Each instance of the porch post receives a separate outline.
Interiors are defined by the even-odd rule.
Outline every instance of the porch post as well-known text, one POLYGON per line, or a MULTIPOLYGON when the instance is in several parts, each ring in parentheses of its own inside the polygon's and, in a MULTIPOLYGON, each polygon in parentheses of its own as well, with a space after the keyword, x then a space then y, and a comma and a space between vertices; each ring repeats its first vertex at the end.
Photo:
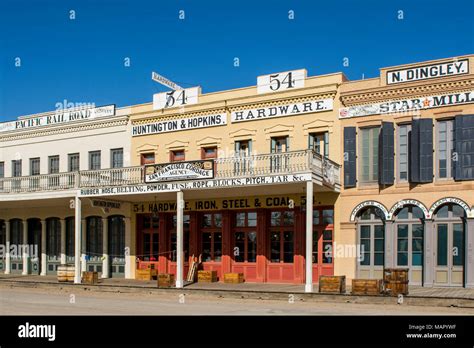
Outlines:
POLYGON ((47 268, 46 265, 47 261, 46 246, 46 240, 47 242, 46 233, 47 233, 46 228, 46 222, 45 220, 41 220, 41 270, 40 275, 45 277, 47 268))
POLYGON ((60 264, 64 265, 65 263, 66 265, 66 228, 65 219, 60 219, 61 238, 60 255, 60 264))
POLYGON ((176 288, 183 288, 183 228, 183 211, 184 207, 183 196, 183 191, 177 191, 177 228, 176 226, 177 233, 177 260, 176 283, 176 288))
POLYGON ((75 266, 75 270, 74 283, 78 284, 81 283, 81 240, 82 242, 81 234, 85 231, 82 231, 81 216, 81 199, 76 196, 74 205, 75 209, 75 266))
POLYGON ((125 278, 129 280, 132 276, 132 267, 136 266, 135 265, 135 262, 131 262, 132 258, 131 253, 131 224, 130 217, 126 217, 124 218, 125 224, 125 278))
POLYGON ((466 249, 465 272, 465 288, 474 288, 474 218, 467 218, 467 230, 465 236, 466 244, 467 248, 466 249))
POLYGON ((423 287, 433 287, 434 265, 434 260, 433 256, 434 252, 433 245, 434 247, 433 238, 434 234, 433 225, 433 220, 428 220, 428 218, 425 222, 424 245, 424 250, 423 279, 423 287))
POLYGON ((102 218, 103 238, 103 257, 102 274, 101 278, 109 278, 109 265, 108 244, 108 219, 106 218, 102 218))
POLYGON ((86 219, 82 219, 80 220, 81 224, 81 228, 82 232, 81 237, 81 272, 86 272, 87 270, 86 252, 87 232, 86 219))
POLYGON ((306 269, 306 273, 305 280, 306 278, 305 288, 305 292, 312 292, 313 290, 312 268, 313 264, 312 260, 313 246, 313 185, 312 180, 306 182, 306 258, 305 263, 306 269))
POLYGON ((10 221, 5 219, 6 244, 5 263, 5 274, 10 274, 11 272, 11 265, 10 246, 10 241, 11 237, 10 230, 10 221))
POLYGON ((393 228, 394 224, 393 220, 387 220, 385 223, 385 254, 384 267, 388 268, 392 268, 395 264, 394 259, 394 252, 393 254, 395 240, 394 242, 394 230, 393 228))
POLYGON ((27 275, 28 273, 28 235, 27 224, 25 224, 25 220, 21 220, 23 239, 23 251, 22 255, 23 265, 22 275, 27 275))

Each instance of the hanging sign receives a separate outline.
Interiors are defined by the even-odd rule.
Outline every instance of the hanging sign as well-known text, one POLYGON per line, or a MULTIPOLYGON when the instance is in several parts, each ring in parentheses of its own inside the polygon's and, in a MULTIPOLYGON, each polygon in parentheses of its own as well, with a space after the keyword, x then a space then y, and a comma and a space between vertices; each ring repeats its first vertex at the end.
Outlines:
POLYGON ((392 113, 413 111, 455 105, 474 103, 474 92, 473 90, 465 92, 414 98, 384 102, 380 103, 354 106, 339 109, 339 118, 348 118, 362 116, 368 116, 372 115, 392 113))
POLYGON ((202 179, 212 179, 214 176, 214 160, 202 160, 200 161, 194 161, 178 162, 162 164, 153 164, 145 166, 145 182, 150 183, 166 181, 195 180, 202 179))
POLYGON ((392 84, 422 80, 444 77, 465 74, 469 73, 469 59, 462 59, 449 62, 431 64, 402 69, 391 70, 386 73, 387 84, 392 84))
POLYGON ((122 203, 118 202, 103 200, 95 199, 91 199, 91 206, 93 207, 97 207, 107 209, 119 209, 121 208, 121 204, 122 203))
POLYGON ((161 84, 171 89, 175 90, 179 90, 183 89, 183 88, 168 79, 157 73, 156 72, 152 72, 152 80, 161 84))

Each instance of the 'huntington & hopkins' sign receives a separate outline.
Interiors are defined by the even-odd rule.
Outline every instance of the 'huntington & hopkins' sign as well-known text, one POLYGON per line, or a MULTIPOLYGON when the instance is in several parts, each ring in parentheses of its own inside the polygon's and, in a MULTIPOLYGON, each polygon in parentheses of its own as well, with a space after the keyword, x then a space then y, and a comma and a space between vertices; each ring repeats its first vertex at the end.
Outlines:
POLYGON ((212 179, 214 176, 214 162, 211 160, 202 160, 200 161, 174 162, 175 163, 157 164, 149 165, 145 166, 145 182, 148 183, 167 181, 195 180, 202 179, 212 179))
POLYGON ((348 118, 362 116, 368 116, 372 115, 392 113, 413 111, 440 107, 453 105, 468 104, 474 103, 474 91, 467 91, 469 92, 456 93, 441 95, 421 97, 401 100, 390 101, 379 103, 353 106, 339 109, 339 118, 348 118))

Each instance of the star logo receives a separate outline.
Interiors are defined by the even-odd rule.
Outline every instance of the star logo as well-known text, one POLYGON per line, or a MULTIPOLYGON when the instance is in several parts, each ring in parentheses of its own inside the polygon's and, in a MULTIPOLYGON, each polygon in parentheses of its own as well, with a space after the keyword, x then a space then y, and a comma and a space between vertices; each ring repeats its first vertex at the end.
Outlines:
POLYGON ((429 107, 430 106, 430 102, 428 98, 426 98, 423 102, 423 106, 425 107, 429 107))

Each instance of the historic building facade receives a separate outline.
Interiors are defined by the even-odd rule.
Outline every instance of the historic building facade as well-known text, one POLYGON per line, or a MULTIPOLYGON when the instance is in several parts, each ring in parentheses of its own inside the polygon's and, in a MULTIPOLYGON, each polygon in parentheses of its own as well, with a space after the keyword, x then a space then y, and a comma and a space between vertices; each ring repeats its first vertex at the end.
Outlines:
POLYGON ((344 153, 344 188, 339 200, 342 207, 340 233, 352 236, 354 243, 364 246, 364 251, 350 271, 355 278, 380 278, 384 267, 396 267, 409 268, 410 283, 426 286, 474 286, 474 114, 474 60, 473 55, 380 69, 380 77, 366 80, 346 82, 340 87, 342 105, 339 115, 343 128, 340 146, 344 153))
POLYGON ((192 258, 201 255, 202 269, 216 271, 220 280, 226 272, 242 272, 247 282, 301 283, 309 292, 320 275, 344 275, 348 278, 381 278, 383 267, 409 267, 410 285, 474 287, 473 247, 474 233, 474 126, 473 55, 380 69, 380 77, 348 82, 342 73, 308 77, 304 69, 257 77, 256 86, 204 94, 196 87, 154 95, 153 102, 119 109, 112 106, 76 111, 71 110, 35 115, 0 124, 0 245, 36 246, 37 254, 7 248, 0 261, 0 266, 5 273, 53 275, 59 264, 75 263, 77 283, 83 270, 96 270, 105 278, 115 276, 134 278, 136 269, 147 268, 176 275, 176 285, 181 288, 192 258))
POLYGON ((125 275, 125 230, 130 224, 130 206, 125 203, 120 206, 106 207, 98 201, 89 200, 83 204, 82 218, 76 220, 74 202, 79 186, 98 186, 106 175, 119 175, 122 167, 128 167, 130 151, 128 109, 117 109, 112 105, 103 107, 75 110, 64 110, 22 117, 14 121, 0 124, 0 243, 5 247, 0 263, 3 272, 17 274, 55 274, 59 264, 75 263, 75 227, 78 222, 82 229, 82 248, 80 252, 83 270, 97 270, 105 277, 125 275), (114 168, 112 174, 104 169, 114 168))

